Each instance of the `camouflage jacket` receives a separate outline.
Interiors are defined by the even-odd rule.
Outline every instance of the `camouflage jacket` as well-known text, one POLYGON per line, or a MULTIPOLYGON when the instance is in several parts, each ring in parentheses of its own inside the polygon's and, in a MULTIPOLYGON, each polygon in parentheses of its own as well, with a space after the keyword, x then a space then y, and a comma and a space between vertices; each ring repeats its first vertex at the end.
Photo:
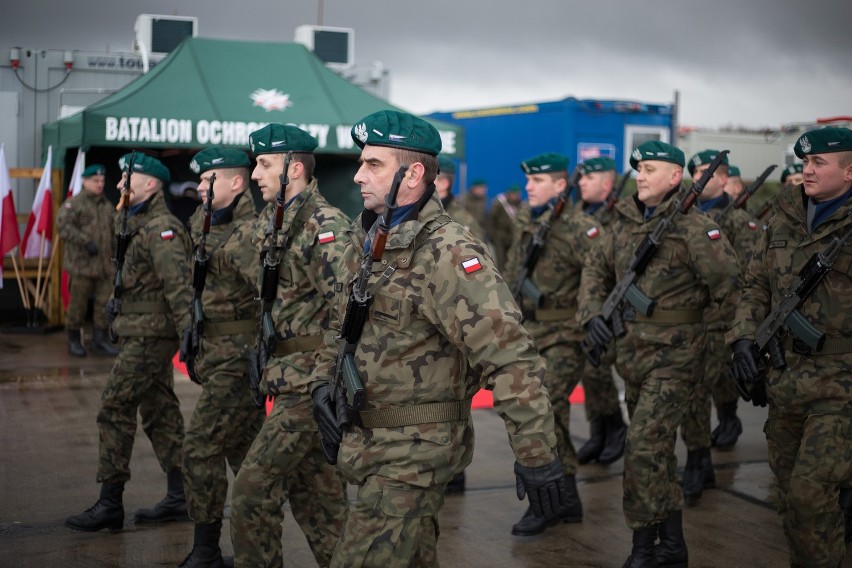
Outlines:
POLYGON ((486 198, 476 196, 468 192, 464 196, 460 198, 461 203, 465 209, 469 212, 481 227, 485 227, 486 221, 486 198))
POLYGON ((501 271, 505 271, 509 251, 514 240, 516 229, 516 219, 522 207, 521 203, 514 205, 508 202, 505 194, 500 194, 493 200, 487 220, 487 225, 486 229, 495 251, 496 260, 501 271))
POLYGON ((480 224, 471 213, 466 210, 455 196, 449 196, 448 201, 444 206, 447 213, 453 220, 469 230, 471 234, 481 241, 485 242, 485 232, 480 224))
MULTIPOLYGON (((189 308, 191 300, 191 270, 189 262, 191 240, 183 224, 169 212, 161 192, 157 192, 143 204, 139 211, 128 219, 128 231, 131 236, 124 262, 122 277, 121 312, 112 324, 113 331, 119 336, 172 337, 177 338, 179 333, 189 325, 189 308), (133 304, 147 306, 134 309, 133 304)), ((116 217, 115 231, 117 236, 121 226, 121 212, 116 217)))
MULTIPOLYGON (((346 215, 328 203, 320 193, 315 178, 289 205, 284 212, 282 228, 277 237, 281 247, 290 242, 283 251, 280 263, 276 300, 272 310, 272 316, 280 344, 289 339, 314 337, 319 341, 329 324, 337 279, 335 271, 339 265, 344 245, 342 235, 350 221, 346 215)), ((271 356, 265 369, 261 389, 264 394, 274 395, 291 394, 309 397, 308 376, 314 364, 313 349, 280 356, 271 356)), ((262 211, 255 226, 254 241, 257 250, 265 255, 271 236, 270 220, 276 208, 273 201, 262 211)), ((290 415, 294 422, 314 424, 309 404, 300 416, 290 415)), ((259 289, 263 270, 260 264, 256 272, 259 289)))
POLYGON ((59 210, 57 218, 57 230, 64 243, 64 269, 73 275, 92 278, 112 278, 114 273, 115 239, 113 232, 115 214, 114 207, 102 194, 96 195, 84 189, 77 195, 65 201, 59 210), (99 249, 95 256, 89 256, 86 246, 91 240, 99 249))
MULTIPOLYGON (((686 215, 679 214, 674 217, 674 228, 666 234, 660 247, 634 285, 649 298, 656 301, 655 314, 671 311, 703 311, 714 303, 726 316, 731 313, 739 294, 741 279, 735 252, 715 223, 694 206, 686 215)), ((614 209, 616 217, 586 259, 580 286, 578 320, 583 325, 600 313, 605 300, 627 269, 639 244, 675 206, 675 199, 671 198, 659 205, 647 223, 637 200, 631 198, 617 203, 614 209)), ((680 324, 674 325, 659 325, 652 322, 626 323, 627 330, 645 341, 676 347, 687 346, 705 333, 705 325, 680 324)))
MULTIPOLYGON (((239 366, 247 371, 249 349, 254 347, 255 332, 253 328, 243 332, 217 332, 216 325, 241 321, 256 324, 258 318, 259 308, 255 286, 257 276, 243 271, 240 260, 247 255, 257 257, 257 251, 250 241, 251 231, 256 215, 255 209, 250 194, 241 195, 235 204, 218 213, 222 221, 212 223, 205 242, 205 248, 208 256, 206 280, 201 299, 205 327, 201 349, 196 360, 196 369, 203 380, 207 378, 208 370, 222 365, 239 366)), ((199 207, 190 219, 190 231, 193 238, 194 247, 191 259, 194 264, 201 237, 204 215, 203 207, 199 207)))
MULTIPOLYGON (((585 258, 593 243, 601 234, 597 221, 581 212, 567 206, 560 217, 549 230, 543 249, 530 279, 542 295, 541 303, 537 306, 528 298, 523 298, 522 307, 526 318, 524 324, 534 338, 539 349, 543 350, 556 344, 582 341, 585 337, 584 331, 576 320, 577 296, 585 258), (553 314, 554 320, 548 321, 547 313, 553 314), (563 315, 559 316, 557 310, 564 311, 563 315)), ((508 282, 514 287, 529 244, 540 227, 551 215, 551 211, 546 211, 536 219, 532 219, 530 208, 525 207, 518 214, 516 220, 518 231, 513 245, 510 249, 505 273, 508 282)))
POLYGON ((574 203, 574 209, 583 213, 595 219, 604 227, 609 226, 615 218, 615 208, 607 211, 605 203, 603 203, 591 213, 586 212, 585 208, 589 205, 581 200, 574 203))
MULTIPOLYGON (((545 364, 520 321, 518 309, 484 245, 447 217, 435 194, 423 203, 416 219, 406 220, 391 230, 382 262, 373 264, 371 287, 389 266, 397 267, 388 280, 377 290, 355 354, 355 362, 365 387, 367 410, 396 408, 427 403, 467 400, 481 388, 492 389, 495 409, 504 419, 514 453, 524 466, 544 465, 555 459, 553 421, 547 390, 542 384, 545 364)), ((468 465, 473 449, 470 416, 463 422, 436 422, 390 428, 354 429, 344 435, 338 462, 346 479, 356 483, 373 474, 423 487, 449 481, 459 466, 468 465)), ((337 297, 337 316, 317 353, 317 365, 311 377, 319 383, 333 377, 337 344, 349 292, 362 261, 367 224, 371 226, 376 214, 365 211, 345 233, 346 249, 340 267, 341 288, 337 297)))
MULTIPOLYGON (((852 204, 848 200, 810 235, 807 230, 806 199, 801 186, 781 189, 773 215, 761 236, 745 275, 745 286, 732 327, 726 338, 729 343, 739 339, 754 339, 758 327, 783 298, 807 261, 816 253, 825 251, 833 239, 852 226, 852 204)), ((770 371, 767 381, 769 399, 783 412, 852 413, 852 351, 835 354, 797 354, 788 345, 786 352, 787 368, 782 371, 770 371)), ((827 341, 852 340, 852 245, 847 243, 827 274, 798 310, 816 328, 826 334, 827 341)))
MULTIPOLYGON (((744 271, 757 243, 758 233, 758 226, 751 214, 742 209, 732 209, 718 222, 723 234, 728 238, 737 256, 740 272, 744 271)), ((719 312, 710 310, 707 315, 708 328, 717 331, 727 331, 730 321, 724 320, 719 312)), ((723 198, 712 208, 705 212, 713 219, 727 206, 731 199, 727 194, 723 194, 723 198)))

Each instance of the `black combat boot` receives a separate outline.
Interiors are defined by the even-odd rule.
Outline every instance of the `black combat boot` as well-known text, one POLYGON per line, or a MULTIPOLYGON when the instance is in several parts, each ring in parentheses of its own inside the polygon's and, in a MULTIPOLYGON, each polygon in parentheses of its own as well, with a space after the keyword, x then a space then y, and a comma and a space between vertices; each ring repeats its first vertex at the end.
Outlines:
POLYGON ((732 449, 738 440, 743 431, 742 423, 736 413, 737 407, 737 400, 717 407, 718 426, 713 430, 712 437, 713 446, 722 451, 728 451, 732 449))
POLYGON ((660 542, 655 548, 657 566, 669 568, 687 568, 688 564, 688 553, 682 530, 682 511, 675 511, 670 514, 668 518, 659 525, 659 532, 660 542))
POLYGON ((704 486, 704 473, 702 467, 703 448, 687 452, 687 459, 683 474, 682 485, 684 500, 687 505, 695 505, 700 500, 704 486))
POLYGON ((583 515, 582 504, 576 486, 576 479, 574 475, 566 475, 566 482, 567 502, 560 507, 559 514, 550 520, 543 517, 536 517, 529 507, 518 523, 513 525, 511 533, 517 536, 531 536, 542 533, 548 528, 561 522, 566 523, 578 523, 582 521, 583 515))
POLYGON ((465 489, 465 485, 466 481, 465 476, 465 472, 463 471, 454 476, 452 480, 448 483, 444 493, 463 493, 465 489))
POLYGON ((180 469, 176 469, 168 472, 168 487, 166 496, 152 509, 141 509, 135 512, 136 523, 158 523, 170 521, 189 521, 184 491, 182 473, 180 469))
POLYGON ((631 553, 622 568, 657 568, 658 566, 655 551, 655 543, 657 535, 657 526, 655 525, 633 531, 633 544, 631 553))
POLYGON ((845 542, 852 542, 852 488, 840 488, 840 508, 844 515, 845 535, 845 542))
POLYGON ((65 522, 65 526, 74 530, 94 532, 105 528, 111 531, 117 531, 123 529, 124 517, 124 510, 122 500, 124 483, 104 483, 101 487, 99 500, 91 507, 81 514, 68 517, 65 522))
POLYGON ((606 436, 606 430, 603 418, 596 418, 590 422, 590 438, 577 452, 577 457, 579 464, 586 464, 597 461, 604 447, 606 436))
POLYGON ((597 461, 603 465, 608 465, 618 460, 623 455, 625 448, 625 442, 628 428, 623 419, 620 408, 618 411, 604 418, 606 429, 606 443, 597 461))
POLYGON ((115 357, 120 351, 112 345, 108 338, 107 330, 100 328, 94 328, 91 349, 95 355, 115 357))
POLYGON ((224 562, 219 545, 219 541, 221 533, 221 521, 207 524, 195 524, 194 531, 194 545, 192 550, 179 566, 179 568, 224 568, 224 562))
POLYGON ((84 357, 88 354, 82 344, 81 337, 81 330, 67 330, 68 346, 68 351, 71 356, 78 357, 84 357))

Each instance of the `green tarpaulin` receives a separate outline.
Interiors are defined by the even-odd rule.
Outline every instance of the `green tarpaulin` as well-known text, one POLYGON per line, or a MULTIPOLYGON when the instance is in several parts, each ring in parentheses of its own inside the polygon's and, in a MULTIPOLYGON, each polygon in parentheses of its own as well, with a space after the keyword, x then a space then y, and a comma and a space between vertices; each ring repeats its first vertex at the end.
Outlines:
MULTIPOLYGON (((148 148, 196 148, 217 144, 247 148, 248 133, 269 122, 296 124, 320 140, 317 153, 358 154, 349 134, 351 125, 366 114, 392 107, 389 103, 350 83, 329 69, 301 44, 232 41, 189 37, 149 72, 139 77, 117 92, 74 115, 44 126, 44 147, 51 143, 57 151, 68 148, 98 146, 148 148)), ((445 154, 463 158, 462 128, 454 125, 432 121, 441 131, 445 154)))

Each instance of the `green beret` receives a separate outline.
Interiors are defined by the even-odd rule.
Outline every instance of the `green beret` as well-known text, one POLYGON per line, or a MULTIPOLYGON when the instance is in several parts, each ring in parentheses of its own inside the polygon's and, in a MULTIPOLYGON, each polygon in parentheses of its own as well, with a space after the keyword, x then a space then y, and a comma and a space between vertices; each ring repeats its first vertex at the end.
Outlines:
POLYGON ((487 181, 485 179, 481 178, 476 178, 469 184, 470 186, 487 185, 487 181))
POLYGON ((506 189, 507 193, 520 193, 521 189, 519 185, 515 184, 512 185, 506 189))
POLYGON ((277 123, 271 123, 251 133, 249 139, 250 151, 256 155, 275 153, 284 154, 290 152, 311 153, 318 145, 317 139, 296 126, 277 123))
POLYGON ((126 154, 120 158, 118 163, 121 170, 124 171, 132 155, 134 156, 133 173, 143 173, 161 180, 164 184, 168 184, 170 180, 170 171, 157 159, 137 151, 135 152, 126 154))
POLYGON ((809 131, 803 134, 797 141, 794 147, 794 152, 799 158, 803 158, 805 155, 852 151, 852 132, 849 128, 829 126, 823 128, 809 131))
POLYGON ((799 173, 803 173, 803 163, 793 163, 784 168, 781 174, 781 182, 784 183, 788 176, 799 173))
POLYGON ((436 128, 424 120, 411 114, 399 111, 389 110, 382 110, 369 115, 360 120, 351 128, 351 136, 358 147, 363 149, 365 145, 385 146, 421 152, 435 156, 440 153, 442 145, 439 133, 436 128))
POLYGON ((520 165, 521 169, 527 174, 551 173, 561 171, 567 171, 570 159, 562 155, 554 153, 545 153, 533 157, 521 162, 520 165))
MULTIPOLYGON (((688 170, 691 176, 693 175, 696 168, 701 165, 710 164, 720 153, 718 150, 708 149, 695 154, 690 160, 688 164, 688 170)), ((727 155, 725 155, 720 165, 728 165, 729 163, 727 155)))
POLYGON ((454 175, 456 172, 456 168, 455 164, 453 160, 443 155, 439 155, 438 157, 439 173, 445 175, 454 175))
POLYGON ((678 148, 667 143, 659 141, 648 141, 634 148, 629 161, 632 169, 638 169, 638 163, 641 161, 663 161, 673 163, 682 167, 685 165, 685 157, 683 152, 678 148))
POLYGON ((729 178, 730 177, 740 177, 741 175, 740 169, 737 166, 729 164, 728 171, 729 178))
POLYGON ((92 164, 84 169, 81 177, 86 178, 98 175, 105 175, 105 166, 98 164, 92 164))
POLYGON ((606 157, 597 157, 586 160, 581 164, 582 166, 583 173, 601 172, 604 171, 616 170, 616 163, 612 158, 606 157))
POLYGON ((218 146, 214 146, 201 151, 194 156, 189 165, 190 170, 198 175, 211 169, 250 167, 250 161, 245 152, 235 149, 218 146))

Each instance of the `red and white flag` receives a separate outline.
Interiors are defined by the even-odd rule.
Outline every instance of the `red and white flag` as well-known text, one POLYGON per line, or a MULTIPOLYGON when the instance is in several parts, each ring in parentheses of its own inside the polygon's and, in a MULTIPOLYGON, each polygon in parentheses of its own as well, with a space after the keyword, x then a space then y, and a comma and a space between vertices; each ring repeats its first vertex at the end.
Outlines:
POLYGON ((67 189, 66 199, 68 199, 79 194, 82 189, 82 174, 84 169, 85 155, 80 147, 78 152, 73 171, 69 180, 68 191, 67 189))
POLYGON ((0 290, 3 285, 3 267, 2 258, 11 250, 20 244, 20 236, 11 186, 11 180, 5 154, 5 146, 0 143, 0 290))
POLYGON ((24 258, 37 258, 41 256, 48 257, 50 253, 52 236, 53 220, 51 183, 52 163, 52 146, 49 146, 45 166, 36 193, 30 216, 28 220, 23 239, 24 258), (41 246, 42 240, 37 235, 43 236, 44 246, 43 253, 41 246))

